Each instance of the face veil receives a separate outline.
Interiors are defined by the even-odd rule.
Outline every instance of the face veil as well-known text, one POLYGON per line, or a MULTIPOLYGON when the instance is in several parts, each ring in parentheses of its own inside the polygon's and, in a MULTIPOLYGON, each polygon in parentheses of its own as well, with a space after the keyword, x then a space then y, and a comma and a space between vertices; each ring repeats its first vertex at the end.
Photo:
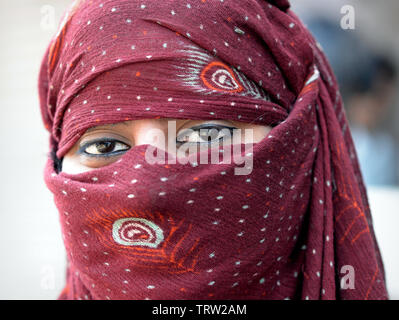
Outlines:
POLYGON ((65 14, 58 31, 45 53, 39 76, 39 95, 43 121, 50 134, 50 151, 44 172, 46 184, 53 194, 59 213, 68 260, 67 283, 59 299, 387 299, 383 266, 375 237, 366 193, 336 80, 322 51, 307 30, 290 10, 287 1, 246 0, 242 1, 214 1, 161 3, 154 1, 93 1, 74 1, 65 14), (269 135, 254 146, 251 155, 254 167, 249 175, 235 175, 235 164, 149 164, 144 157, 148 144, 130 148, 116 163, 79 174, 60 173, 55 165, 90 127, 123 121, 159 117, 190 119, 227 119, 273 126, 269 135), (349 267, 355 274, 355 288, 341 286, 342 270, 349 267))

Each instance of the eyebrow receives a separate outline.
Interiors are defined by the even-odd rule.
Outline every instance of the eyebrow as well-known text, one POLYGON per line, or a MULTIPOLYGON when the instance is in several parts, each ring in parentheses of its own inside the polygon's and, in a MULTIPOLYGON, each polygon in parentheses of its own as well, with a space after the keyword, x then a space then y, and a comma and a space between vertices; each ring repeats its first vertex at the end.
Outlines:
POLYGON ((91 127, 86 130, 86 132, 90 132, 95 130, 111 127, 113 127, 117 125, 122 125, 120 124, 127 126, 129 125, 128 121, 124 121, 122 122, 114 123, 103 125, 91 127))

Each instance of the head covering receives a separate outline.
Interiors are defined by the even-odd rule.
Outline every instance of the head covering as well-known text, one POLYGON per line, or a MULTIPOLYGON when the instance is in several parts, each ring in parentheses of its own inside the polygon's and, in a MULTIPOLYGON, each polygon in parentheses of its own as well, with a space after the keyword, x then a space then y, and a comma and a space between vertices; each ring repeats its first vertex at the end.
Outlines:
POLYGON ((242 0, 163 1, 148 0, 76 1, 67 12, 57 35, 50 44, 43 61, 39 81, 41 107, 44 123, 50 134, 50 149, 60 159, 88 128, 97 125, 144 118, 227 119, 273 126, 269 135, 254 146, 252 152, 244 155, 253 159, 253 171, 247 175, 235 175, 235 164, 150 164, 145 160, 146 145, 131 147, 117 162, 84 173, 70 174, 56 171, 53 157, 49 157, 45 169, 45 180, 54 197, 59 213, 68 261, 67 284, 59 298, 79 299, 387 299, 384 270, 374 233, 366 194, 336 81, 324 56, 307 30, 290 10, 288 1, 242 0), (354 286, 345 286, 348 270, 353 270, 354 286))

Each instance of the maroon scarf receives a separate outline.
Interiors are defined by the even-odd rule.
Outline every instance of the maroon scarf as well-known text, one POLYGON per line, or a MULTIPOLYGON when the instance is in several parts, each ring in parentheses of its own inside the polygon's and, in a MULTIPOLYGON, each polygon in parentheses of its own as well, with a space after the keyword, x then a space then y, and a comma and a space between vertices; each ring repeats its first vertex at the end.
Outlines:
POLYGON ((53 193, 59 213, 68 260, 67 284, 59 298, 68 299, 387 299, 384 270, 374 233, 365 189, 336 81, 323 54, 309 33, 289 8, 288 1, 242 0, 163 1, 147 0, 93 0, 74 3, 66 14, 59 31, 46 52, 40 73, 39 90, 43 120, 50 133, 50 149, 61 159, 88 128, 99 125, 144 118, 227 119, 273 126, 271 134, 253 147, 253 169, 250 175, 235 175, 235 164, 149 164, 144 157, 148 144, 130 148, 116 163, 79 174, 69 174, 55 170, 53 157, 49 157, 45 170, 45 182, 53 193), (340 288, 344 266, 353 267, 355 288, 340 288))

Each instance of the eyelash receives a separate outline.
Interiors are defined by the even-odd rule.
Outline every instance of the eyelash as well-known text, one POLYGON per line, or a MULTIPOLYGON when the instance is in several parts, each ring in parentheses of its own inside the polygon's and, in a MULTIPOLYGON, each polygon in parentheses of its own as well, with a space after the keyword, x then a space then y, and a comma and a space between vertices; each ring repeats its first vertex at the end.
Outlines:
MULTIPOLYGON (((125 152, 130 149, 130 146, 123 142, 116 139, 108 138, 99 138, 85 143, 81 146, 79 148, 77 152, 79 154, 94 158, 100 158, 113 157, 121 154, 125 152), (115 143, 115 144, 119 143, 127 146, 127 149, 110 152, 101 154, 97 154, 87 153, 86 149, 96 144, 103 143, 108 143, 106 142, 115 143)), ((237 128, 223 125, 213 124, 202 124, 204 125, 195 126, 190 128, 192 131, 200 133, 200 129, 215 129, 219 131, 223 129, 228 129, 232 137, 232 131, 237 128)), ((209 144, 217 142, 215 141, 193 142, 188 142, 178 141, 177 139, 183 135, 181 133, 176 139, 176 145, 180 145, 184 143, 195 144, 201 144, 205 143, 209 144)), ((216 141, 219 141, 223 138, 220 138, 216 141)))

